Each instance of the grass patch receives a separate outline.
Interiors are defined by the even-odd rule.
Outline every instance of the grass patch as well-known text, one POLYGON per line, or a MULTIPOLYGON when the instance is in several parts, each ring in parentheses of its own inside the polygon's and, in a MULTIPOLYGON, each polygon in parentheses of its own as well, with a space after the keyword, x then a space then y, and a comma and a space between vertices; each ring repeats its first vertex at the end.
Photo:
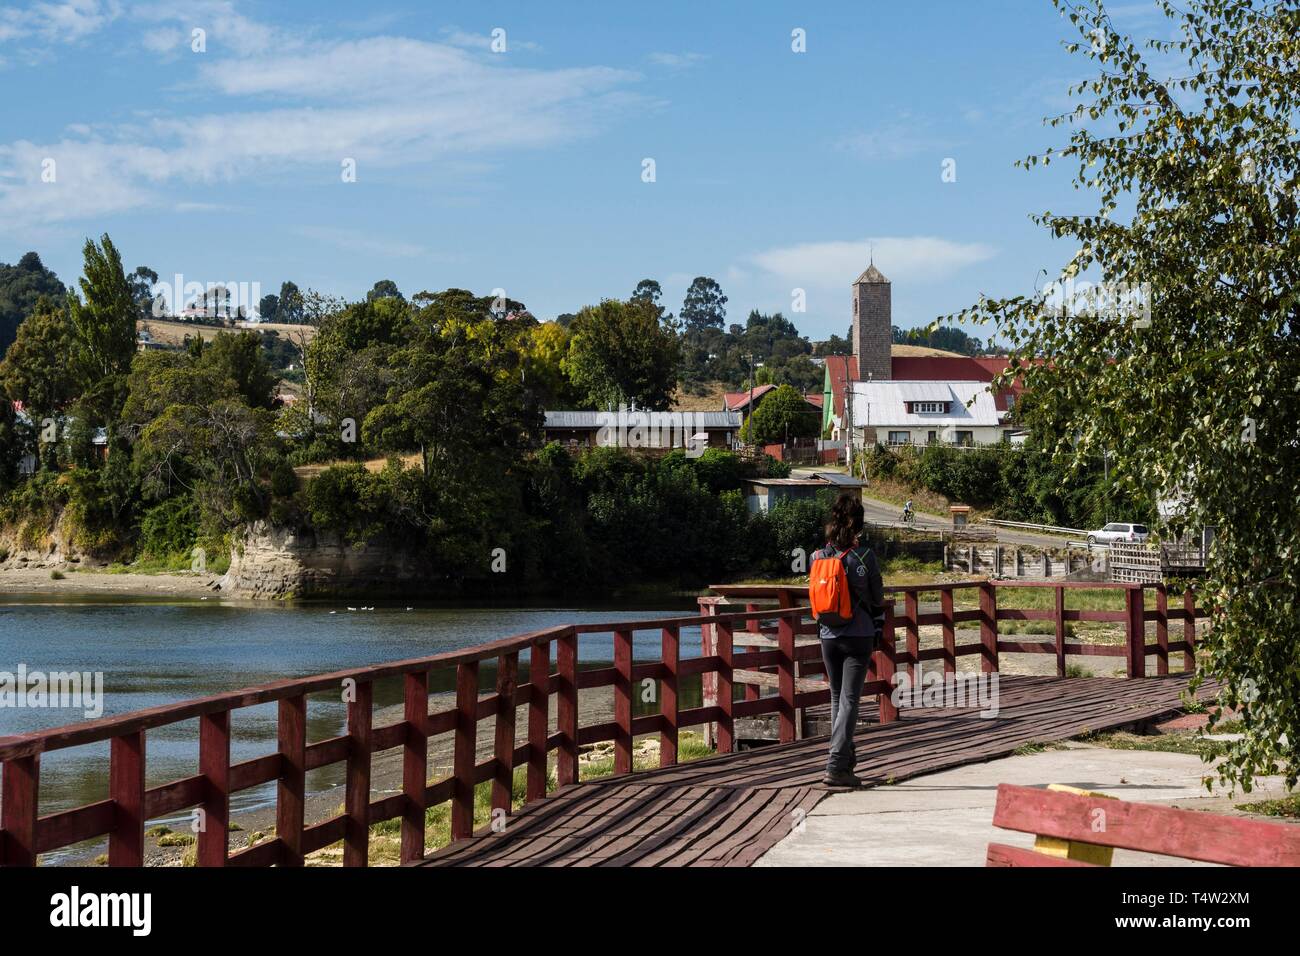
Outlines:
POLYGON ((1087 743, 1112 749, 1151 752, 1181 753, 1200 757, 1204 759, 1219 756, 1224 749, 1219 742, 1204 739, 1199 733, 1183 732, 1147 736, 1118 731, 1092 734, 1081 738, 1087 743))
POLYGON ((157 845, 160 847, 176 847, 189 846, 195 843, 195 838, 192 834, 176 833, 170 832, 157 838, 157 845))
POLYGON ((1294 794, 1280 799, 1263 801, 1241 805, 1237 808, 1245 811, 1279 818, 1292 819, 1300 819, 1300 794, 1294 794))
POLYGON ((1095 676, 1091 670, 1079 664, 1067 664, 1064 675, 1068 678, 1086 678, 1095 676))
POLYGON ((57 570, 51 570, 49 575, 51 580, 63 580, 65 577, 64 573, 56 569, 57 570))
POLYGON ((1055 751, 1068 749, 1064 742, 1058 741, 1032 741, 1015 749, 1012 753, 1017 756, 1024 755, 1029 755, 1051 751, 1055 751))

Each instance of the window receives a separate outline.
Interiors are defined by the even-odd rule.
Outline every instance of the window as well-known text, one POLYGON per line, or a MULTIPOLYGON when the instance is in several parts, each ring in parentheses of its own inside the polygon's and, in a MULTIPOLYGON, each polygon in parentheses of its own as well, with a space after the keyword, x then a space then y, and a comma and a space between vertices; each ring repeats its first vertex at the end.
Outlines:
POLYGON ((962 446, 969 446, 973 445, 973 432, 969 431, 955 431, 955 444, 962 446))
POLYGON ((928 436, 927 440, 930 444, 936 442, 938 438, 938 434, 936 430, 932 430, 928 432, 928 436))
POLYGON ((910 444, 910 431, 890 431, 888 434, 888 443, 892 445, 903 444, 910 444))
POLYGON ((907 403, 909 413, 916 414, 945 414, 948 412, 949 402, 916 401, 907 403))

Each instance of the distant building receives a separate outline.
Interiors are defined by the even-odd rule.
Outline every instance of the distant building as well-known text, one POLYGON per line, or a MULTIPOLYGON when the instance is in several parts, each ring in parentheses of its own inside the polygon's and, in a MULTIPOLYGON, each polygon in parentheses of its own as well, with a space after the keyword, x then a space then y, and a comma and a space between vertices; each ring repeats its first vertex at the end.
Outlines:
POLYGON ((918 445, 938 443, 966 446, 992 444, 1011 439, 1015 430, 1005 420, 1011 406, 991 393, 986 382, 920 381, 887 380, 853 383, 852 418, 855 444, 918 445))
MULTIPOLYGON (((724 410, 740 414, 742 423, 747 420, 752 411, 758 407, 765 396, 780 386, 773 384, 755 385, 752 391, 748 389, 742 391, 728 392, 724 394, 724 410)), ((810 393, 802 395, 810 410, 821 412, 823 398, 822 394, 810 393)))
POLYGON ((733 448, 741 425, 740 414, 729 412, 699 412, 683 411, 663 412, 621 408, 617 411, 545 411, 543 430, 547 441, 555 441, 575 449, 598 447, 622 447, 631 449, 668 450, 675 448, 733 448))
POLYGON ((799 477, 746 480, 745 485, 747 506, 750 512, 765 514, 783 502, 803 500, 814 500, 819 492, 829 490, 860 490, 867 486, 865 481, 837 472, 813 472, 799 477))

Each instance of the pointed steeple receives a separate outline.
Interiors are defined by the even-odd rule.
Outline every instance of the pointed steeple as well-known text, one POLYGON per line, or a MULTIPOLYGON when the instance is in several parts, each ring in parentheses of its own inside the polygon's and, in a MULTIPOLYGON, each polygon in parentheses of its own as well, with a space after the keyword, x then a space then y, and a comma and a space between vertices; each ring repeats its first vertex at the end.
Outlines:
POLYGON ((876 268, 872 262, 867 269, 859 276, 854 285, 874 283, 882 283, 889 284, 890 281, 876 268))

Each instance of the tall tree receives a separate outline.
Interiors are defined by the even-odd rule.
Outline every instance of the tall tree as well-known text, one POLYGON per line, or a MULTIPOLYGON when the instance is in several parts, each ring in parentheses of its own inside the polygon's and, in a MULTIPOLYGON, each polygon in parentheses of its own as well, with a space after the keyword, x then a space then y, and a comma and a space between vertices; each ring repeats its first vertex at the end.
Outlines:
POLYGON ((282 283, 278 301, 277 317, 280 322, 293 324, 300 323, 303 319, 305 305, 303 295, 296 284, 290 281, 282 283))
POLYGON ((1300 14, 1295 4, 1226 0, 1160 1, 1165 21, 1145 44, 1119 33, 1100 2, 1056 2, 1081 35, 1067 49, 1094 62, 1095 74, 1073 89, 1079 108, 1050 122, 1070 130, 1068 142, 1024 161, 1029 166, 1062 160, 1076 167, 1075 186, 1098 201, 1091 214, 1042 214, 1037 221, 1079 250, 1061 271, 1062 282, 1102 279, 1105 296, 1058 296, 1059 285, 1029 296, 987 300, 955 318, 993 321, 1012 349, 1012 366, 1003 381, 1020 374, 1047 414, 1074 415, 1054 451, 1060 459, 1078 465, 1108 453, 1113 478, 1124 493, 1177 501, 1183 512, 1166 530, 1217 528, 1198 596, 1212 611, 1212 629, 1198 640, 1198 677, 1220 681, 1219 703, 1236 709, 1246 731, 1214 768, 1220 780, 1248 788, 1254 775, 1283 772, 1292 787, 1300 774, 1300 657, 1297 653, 1295 611, 1300 587, 1300 527, 1293 503, 1300 499, 1300 389, 1300 202, 1300 145, 1294 123, 1300 111, 1300 14))
POLYGON ((676 335, 659 322, 659 308, 645 300, 624 302, 607 298, 598 305, 584 308, 571 325, 569 352, 564 364, 571 380, 587 403, 597 408, 635 402, 640 406, 653 409, 667 408, 676 387, 680 354, 676 335))
POLYGON ((723 328, 725 323, 727 299, 718 283, 713 279, 701 276, 694 279, 687 291, 680 314, 681 320, 688 331, 699 330, 707 328, 723 328))
POLYGON ((53 272, 45 268, 38 254, 34 252, 28 252, 14 265, 0 264, 0 358, 14 340, 18 326, 31 312, 42 295, 53 299, 62 299, 66 289, 53 272))
POLYGON ((389 298, 404 299, 396 283, 389 279, 384 279, 375 283, 367 295, 367 300, 372 301, 378 298, 389 298))
POLYGON ((138 318, 147 319, 154 317, 154 308, 155 298, 154 289, 158 282, 159 276, 155 271, 145 266, 138 266, 128 278, 128 282, 131 292, 132 298, 136 305, 138 318))
MULTIPOLYGON (((56 302, 44 297, 38 301, 35 311, 19 326, 17 338, 0 363, 0 386, 9 400, 22 403, 33 428, 39 435, 47 419, 55 421, 57 431, 63 411, 80 394, 79 379, 69 358, 73 352, 75 335, 62 300, 56 302)), ((44 467, 52 462, 47 443, 37 440, 36 452, 39 463, 44 467)))
POLYGON ((68 298, 68 311, 76 336, 76 343, 84 374, 93 382, 126 374, 135 352, 137 307, 123 269, 120 254, 106 233, 98 245, 88 239, 83 247, 84 275, 80 281, 81 297, 71 293, 68 298))

